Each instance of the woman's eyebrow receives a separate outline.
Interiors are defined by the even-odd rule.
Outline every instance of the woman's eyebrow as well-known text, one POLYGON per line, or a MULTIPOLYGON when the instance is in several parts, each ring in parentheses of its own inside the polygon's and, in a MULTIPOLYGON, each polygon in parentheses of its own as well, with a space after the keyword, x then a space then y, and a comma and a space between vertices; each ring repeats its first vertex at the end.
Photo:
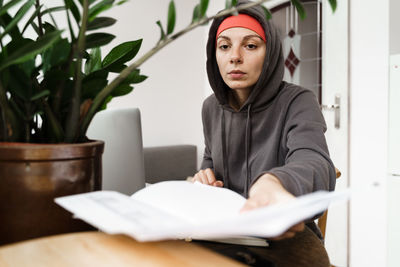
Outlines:
POLYGON ((247 36, 243 37, 243 40, 247 40, 252 38, 255 37, 261 39, 259 40, 263 40, 259 35, 255 34, 250 34, 252 35, 245 35, 247 36))
POLYGON ((219 38, 224 39, 229 41, 231 39, 228 37, 223 35, 219 35, 217 39, 217 40, 221 39, 219 38))

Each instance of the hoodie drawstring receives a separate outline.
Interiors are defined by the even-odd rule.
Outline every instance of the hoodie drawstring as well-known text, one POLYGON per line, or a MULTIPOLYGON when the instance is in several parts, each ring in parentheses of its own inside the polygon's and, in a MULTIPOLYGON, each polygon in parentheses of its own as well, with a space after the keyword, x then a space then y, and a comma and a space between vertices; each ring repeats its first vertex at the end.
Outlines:
MULTIPOLYGON (((249 168, 249 156, 250 152, 251 134, 251 104, 249 104, 247 111, 247 116, 245 134, 245 150, 246 172, 246 178, 244 186, 244 192, 246 199, 248 196, 248 189, 250 183, 251 175, 249 168)), ((221 138, 222 146, 223 168, 223 177, 224 187, 229 188, 229 170, 227 160, 226 142, 225 121, 224 109, 222 108, 221 127, 221 138)))
POLYGON ((245 134, 245 150, 246 170, 246 178, 245 185, 244 189, 245 197, 248 198, 248 192, 250 181, 251 176, 249 168, 249 158, 251 137, 251 104, 249 104, 247 111, 246 129, 245 134))
POLYGON ((229 178, 229 173, 227 161, 226 141, 225 125, 225 121, 224 110, 222 107, 221 129, 221 134, 222 148, 223 166, 223 179, 224 187, 229 188, 229 181, 228 176, 229 178))

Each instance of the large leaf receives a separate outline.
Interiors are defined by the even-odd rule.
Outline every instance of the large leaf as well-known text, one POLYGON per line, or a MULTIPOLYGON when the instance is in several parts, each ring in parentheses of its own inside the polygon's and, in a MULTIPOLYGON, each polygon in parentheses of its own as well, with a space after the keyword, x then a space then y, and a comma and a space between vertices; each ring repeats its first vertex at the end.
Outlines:
POLYGON ((166 35, 161 22, 159 19, 156 23, 159 27, 160 29, 160 40, 161 40, 165 39, 166 35))
POLYGON ((98 47, 105 45, 111 42, 115 37, 114 35, 106 33, 92 33, 94 34, 87 35, 86 38, 86 49, 98 47))
POLYGON ((42 4, 40 7, 36 9, 36 10, 31 16, 27 22, 26 22, 24 27, 23 28, 22 33, 24 33, 27 28, 37 17, 37 16, 39 13, 39 11, 41 16, 42 16, 48 13, 50 13, 56 11, 60 11, 65 10, 65 7, 63 6, 59 6, 46 9, 42 11, 41 10, 42 4))
POLYGON ((1 7, 0 12, 0 16, 2 16, 4 14, 11 8, 15 5, 19 3, 22 0, 14 0, 10 1, 5 5, 1 7))
POLYGON ((301 19, 304 20, 306 17, 306 13, 304 7, 300 1, 298 0, 291 0, 292 3, 295 7, 301 19))
POLYGON ((108 82, 107 79, 103 79, 100 78, 96 79, 92 79, 87 81, 83 81, 82 86, 82 99, 88 99, 86 98, 94 99, 101 90, 106 86, 108 82))
POLYGON ((57 42, 50 48, 45 51, 42 58, 43 70, 45 72, 54 66, 56 66, 66 61, 67 60, 71 50, 71 46, 68 41, 67 39, 61 39, 61 40, 57 42))
MULTIPOLYGON (((20 32, 18 27, 14 27, 9 31, 8 35, 9 34, 13 40, 14 41, 23 38, 21 33, 20 32)), ((4 27, 3 28, 7 27, 12 20, 13 18, 7 13, 5 14, 3 14, 0 18, 0 26, 4 27)))
POLYGON ((103 0, 101 1, 89 9, 89 21, 90 21, 94 20, 96 16, 102 12, 111 8, 113 4, 114 0, 103 0))
POLYGON ((123 83, 128 84, 135 84, 140 83, 147 79, 147 76, 143 75, 140 75, 140 71, 139 69, 135 69, 123 82, 123 83))
POLYGON ((81 18, 80 13, 78 8, 73 0, 64 0, 65 6, 66 6, 68 10, 70 10, 77 24, 78 25, 79 25, 81 18))
POLYGON ((32 101, 35 101, 41 98, 46 97, 49 95, 50 95, 50 91, 48 90, 43 90, 34 95, 28 100, 32 101))
POLYGON ((103 68, 106 68, 112 66, 121 65, 135 57, 141 47, 142 39, 137 40, 123 43, 115 47, 107 54, 102 63, 103 68))
POLYGON ((96 18, 92 21, 88 23, 87 27, 87 31, 94 30, 106 27, 112 26, 116 21, 117 20, 109 17, 99 17, 97 18, 96 18))
POLYGON ((121 84, 114 89, 111 94, 114 97, 121 96, 131 93, 133 89, 133 87, 127 84, 123 84, 125 83, 121 84))
POLYGON ((197 22, 200 18, 200 4, 198 4, 194 7, 192 19, 192 23, 197 22))
POLYGON ((93 48, 91 51, 89 58, 86 62, 85 65, 85 73, 88 74, 100 69, 101 67, 101 52, 100 48, 93 48))
POLYGON ((330 5, 331 5, 332 11, 335 12, 337 8, 337 1, 335 0, 328 0, 330 5))
POLYGON ((208 8, 209 0, 201 0, 200 3, 200 16, 203 17, 204 17, 208 8))
POLYGON ((269 9, 262 5, 260 6, 263 8, 266 19, 268 20, 272 18, 272 14, 269 9))
POLYGON ((14 16, 12 20, 7 26, 4 30, 4 31, 0 33, 0 40, 4 36, 17 25, 17 24, 26 14, 32 6, 34 4, 35 0, 30 0, 24 4, 17 12, 14 16))
POLYGON ((24 100, 28 100, 31 96, 30 94, 30 90, 26 89, 31 87, 29 76, 27 76, 25 72, 18 67, 20 66, 13 66, 8 70, 5 72, 9 74, 9 78, 7 82, 6 89, 6 90, 10 92, 11 96, 20 98, 24 100))
POLYGON ((60 37, 62 31, 55 31, 50 33, 46 34, 35 42, 30 43, 22 47, 13 53, 9 55, 9 56, 5 61, 0 64, 0 70, 1 70, 11 65, 20 63, 28 60, 34 58, 38 54, 44 51, 57 41, 60 37))
POLYGON ((167 35, 171 34, 173 31, 175 26, 176 18, 176 14, 175 5, 173 0, 171 0, 169 4, 168 13, 167 30, 167 35))

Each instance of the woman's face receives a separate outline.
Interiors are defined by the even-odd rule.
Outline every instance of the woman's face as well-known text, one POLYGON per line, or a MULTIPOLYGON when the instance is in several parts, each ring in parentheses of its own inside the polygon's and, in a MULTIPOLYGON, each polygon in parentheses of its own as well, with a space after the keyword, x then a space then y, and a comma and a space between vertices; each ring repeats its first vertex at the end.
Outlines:
POLYGON ((255 32, 249 29, 237 27, 235 28, 230 28, 224 31, 218 36, 216 48, 216 58, 220 73, 224 81, 231 89, 238 90, 245 90, 250 91, 257 81, 261 73, 266 51, 266 44, 255 32))

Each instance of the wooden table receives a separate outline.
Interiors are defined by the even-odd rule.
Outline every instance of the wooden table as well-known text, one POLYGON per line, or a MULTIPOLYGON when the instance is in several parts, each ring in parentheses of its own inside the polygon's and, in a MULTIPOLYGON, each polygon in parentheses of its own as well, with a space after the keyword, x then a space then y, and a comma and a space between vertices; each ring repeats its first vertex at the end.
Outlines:
POLYGON ((112 267, 136 266, 140 267, 153 266, 185 266, 192 267, 216 266, 214 267, 227 266, 245 266, 237 262, 189 242, 181 241, 174 241, 152 242, 140 243, 126 236, 120 235, 109 235, 99 232, 83 232, 79 233, 67 234, 41 238, 0 247, 0 266, 4 267, 41 266, 39 267, 54 266, 60 267, 67 266, 94 266, 99 267, 103 266, 112 267))
MULTIPOLYGON (((121 235, 109 235, 99 232, 83 232, 46 237, 0 247, 0 267, 39 266, 43 267, 50 266, 109 266, 113 267, 136 266, 144 267, 149 266, 211 266, 243 266, 245 265, 216 253, 210 250, 220 251, 225 245, 212 242, 202 243, 179 241, 148 242, 140 243, 128 237, 121 235)), ((294 238, 277 242, 272 242, 269 248, 247 247, 248 251, 258 254, 273 262, 275 267, 300 267, 304 266, 311 267, 326 267, 330 265, 326 252, 318 238, 307 228, 304 232, 297 234, 294 238)))

